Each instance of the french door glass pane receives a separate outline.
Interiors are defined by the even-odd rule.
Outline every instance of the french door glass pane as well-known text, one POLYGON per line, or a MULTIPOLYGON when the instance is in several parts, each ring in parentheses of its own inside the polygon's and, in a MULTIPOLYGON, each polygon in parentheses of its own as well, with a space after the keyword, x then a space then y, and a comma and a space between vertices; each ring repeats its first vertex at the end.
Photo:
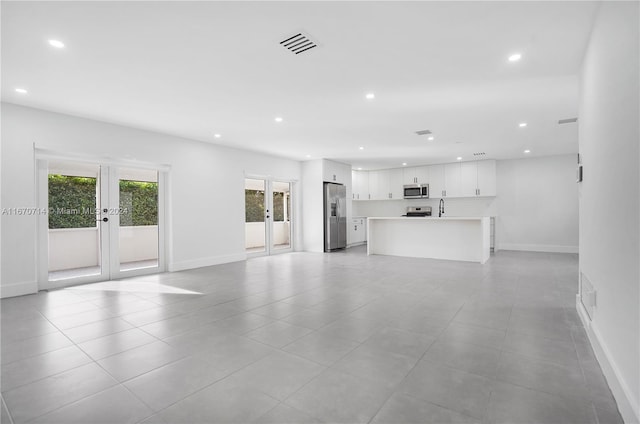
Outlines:
POLYGON ((256 179, 245 179, 245 245, 246 251, 251 253, 260 252, 264 252, 266 248, 265 204, 265 181, 256 179))
POLYGON ((273 223, 272 240, 272 245, 274 249, 287 249, 291 247, 291 202, 290 183, 274 181, 272 185, 273 223))
POLYGON ((118 172, 119 200, 119 209, 111 212, 119 214, 119 255, 120 271, 126 271, 145 268, 158 268, 159 249, 158 236, 158 172, 153 170, 147 170, 123 168, 119 168, 118 172))
POLYGON ((47 183, 48 205, 48 278, 51 281, 98 275, 102 274, 100 228, 101 222, 97 220, 100 207, 100 165, 67 162, 51 162, 48 167, 47 183))

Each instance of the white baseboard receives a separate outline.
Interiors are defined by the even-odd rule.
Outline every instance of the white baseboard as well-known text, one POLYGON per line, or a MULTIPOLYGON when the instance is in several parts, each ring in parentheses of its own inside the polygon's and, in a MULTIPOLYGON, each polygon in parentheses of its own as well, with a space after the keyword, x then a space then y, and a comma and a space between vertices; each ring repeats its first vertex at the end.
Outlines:
POLYGON ((0 298, 5 298, 37 293, 38 291, 38 286, 37 282, 22 282, 20 283, 2 284, 0 287, 0 298))
POLYGON ((633 396, 617 365, 613 359, 607 345, 603 342, 597 327, 594 326, 581 302, 579 294, 576 297, 576 308, 583 324, 596 357, 614 397, 621 415, 625 423, 630 424, 635 424, 640 423, 640 406, 633 396))
POLYGON ((531 251, 536 252, 561 253, 578 253, 578 246, 550 245, 528 244, 506 243, 499 243, 499 250, 531 251))
POLYGON ((210 266, 233 262, 243 261, 247 259, 246 253, 241 253, 237 254, 219 256, 202 258, 190 260, 170 263, 167 271, 173 272, 210 266))

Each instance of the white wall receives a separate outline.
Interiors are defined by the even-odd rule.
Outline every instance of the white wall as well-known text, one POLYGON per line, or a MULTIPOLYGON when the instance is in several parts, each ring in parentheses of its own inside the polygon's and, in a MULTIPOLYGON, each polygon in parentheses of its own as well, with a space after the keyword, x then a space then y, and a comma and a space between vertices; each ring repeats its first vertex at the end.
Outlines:
POLYGON ((626 423, 640 422, 639 404, 640 394, 640 269, 640 233, 639 118, 639 8, 637 2, 602 2, 583 63, 579 123, 580 138, 579 147, 584 169, 584 178, 579 188, 580 233, 580 270, 591 282, 596 290, 596 304, 592 322, 583 314, 589 337, 626 423))
MULTIPOLYGON (((244 234, 244 174, 271 176, 280 180, 300 180, 300 162, 195 141, 91 120, 3 103, 2 108, 2 179, 1 207, 35 207, 35 192, 34 147, 63 153, 68 152, 95 157, 171 165, 169 188, 169 269, 176 270, 239 260, 246 258, 244 234)), ((36 216, 6 216, 2 218, 2 267, 1 284, 2 296, 25 294, 36 291, 36 216)), ((299 192, 294 184, 293 217, 300 212, 300 199, 295 195, 299 192)), ((294 240, 301 240, 300 234, 296 233, 294 240)))
POLYGON ((578 253, 578 190, 576 182, 576 173, 577 159, 576 155, 555 156, 517 160, 497 161, 497 208, 499 217, 496 221, 496 236, 499 249, 510 250, 521 250, 578 253))
MULTIPOLYGON (((578 212, 577 185, 575 181, 576 155, 557 156, 497 161, 497 197, 461 198, 445 198, 445 216, 496 216, 496 241, 498 249, 558 252, 578 252, 578 212)), ((374 201, 353 201, 353 216, 400 216, 406 213, 406 206, 432 206, 433 217, 438 215, 439 197, 429 199, 374 201)))
POLYGON ((314 160, 302 162, 302 219, 304 227, 303 232, 303 250, 313 252, 324 252, 323 190, 322 173, 323 171, 322 160, 314 160))

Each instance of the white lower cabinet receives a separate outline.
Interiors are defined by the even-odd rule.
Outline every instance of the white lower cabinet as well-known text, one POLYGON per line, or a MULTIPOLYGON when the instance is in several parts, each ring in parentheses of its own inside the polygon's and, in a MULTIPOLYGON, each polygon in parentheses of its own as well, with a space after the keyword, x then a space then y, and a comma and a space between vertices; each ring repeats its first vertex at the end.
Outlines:
POLYGON ((351 239, 351 245, 355 245, 362 244, 366 242, 366 236, 367 232, 366 229, 366 225, 367 219, 362 217, 358 217, 356 218, 352 218, 351 223, 350 229, 351 239))

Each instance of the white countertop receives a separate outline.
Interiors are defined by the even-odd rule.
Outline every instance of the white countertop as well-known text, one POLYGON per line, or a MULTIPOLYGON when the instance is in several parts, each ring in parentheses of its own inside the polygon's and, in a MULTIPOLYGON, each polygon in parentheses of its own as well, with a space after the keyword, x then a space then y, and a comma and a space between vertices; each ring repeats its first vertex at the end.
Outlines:
POLYGON ((442 217, 432 216, 430 217, 369 217, 368 220, 413 220, 417 221, 426 220, 452 221, 467 220, 479 220, 490 217, 479 216, 471 217, 452 217, 446 216, 442 217))

